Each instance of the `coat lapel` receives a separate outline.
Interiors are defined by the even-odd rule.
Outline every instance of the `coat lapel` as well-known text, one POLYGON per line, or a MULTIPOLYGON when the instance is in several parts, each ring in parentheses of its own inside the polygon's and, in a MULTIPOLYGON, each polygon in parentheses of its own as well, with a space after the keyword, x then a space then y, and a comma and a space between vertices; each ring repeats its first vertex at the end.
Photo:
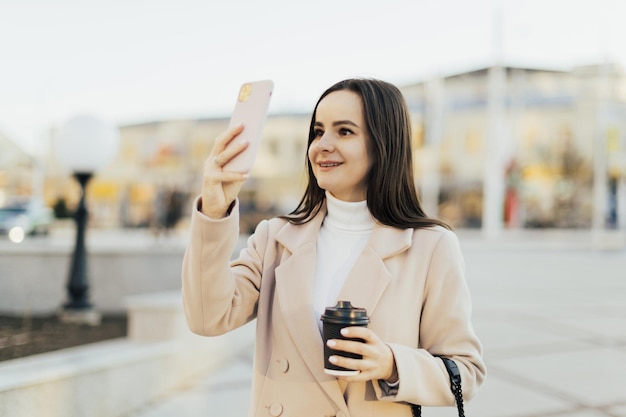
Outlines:
MULTIPOLYGON (((316 245, 320 227, 326 212, 324 207, 314 219, 303 225, 295 226, 287 224, 277 235, 276 239, 291 255, 285 257, 275 271, 277 299, 275 301, 298 350, 314 377, 340 409, 348 413, 340 385, 335 377, 325 374, 323 370, 323 343, 318 326, 319 317, 315 317, 312 298, 316 264, 316 245)), ((367 308, 368 314, 372 314, 392 276, 385 266, 384 259, 399 253, 410 247, 413 229, 401 230, 376 224, 367 245, 357 259, 337 299, 350 300, 355 307, 367 308)))
POLYGON ((319 318, 315 316, 312 298, 316 264, 316 245, 318 233, 325 213, 323 209, 314 219, 304 225, 296 226, 288 225, 277 234, 276 238, 291 254, 275 270, 277 296, 275 302, 279 307, 283 319, 296 347, 314 377, 327 394, 345 414, 349 413, 338 382, 336 378, 323 372, 323 341, 319 331, 318 322, 319 318))
POLYGON ((391 274, 384 264, 385 259, 406 250, 410 247, 413 230, 409 229, 402 230, 384 226, 377 223, 373 230, 367 245, 357 259, 344 284, 338 296, 338 300, 348 300, 356 307, 365 308, 369 316, 373 313, 381 297, 391 278, 391 274))

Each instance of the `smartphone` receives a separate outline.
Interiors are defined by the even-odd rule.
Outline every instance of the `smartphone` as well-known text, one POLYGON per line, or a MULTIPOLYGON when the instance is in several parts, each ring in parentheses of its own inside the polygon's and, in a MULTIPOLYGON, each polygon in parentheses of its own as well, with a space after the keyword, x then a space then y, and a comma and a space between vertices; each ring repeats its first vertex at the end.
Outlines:
POLYGON ((243 141, 248 141, 249 145, 245 150, 231 159, 228 163, 224 165, 223 169, 229 171, 247 173, 252 169, 260 143, 263 127, 266 119, 274 84, 272 80, 261 80, 252 82, 244 83, 240 88, 235 108, 231 117, 229 125, 229 129, 243 123, 244 129, 228 146, 234 145, 243 141))

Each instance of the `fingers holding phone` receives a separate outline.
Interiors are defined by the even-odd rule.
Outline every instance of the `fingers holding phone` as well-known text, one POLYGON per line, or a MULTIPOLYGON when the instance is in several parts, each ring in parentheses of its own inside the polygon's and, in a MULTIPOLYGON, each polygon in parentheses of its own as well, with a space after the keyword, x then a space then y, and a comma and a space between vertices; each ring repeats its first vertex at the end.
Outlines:
POLYGON ((230 128, 217 138, 213 149, 208 159, 212 158, 213 161, 218 168, 223 171, 229 171, 223 169, 231 160, 246 149, 250 144, 244 139, 239 141, 235 144, 232 143, 243 131, 246 128, 242 125, 238 125, 230 128))
POLYGON ((246 149, 248 145, 245 141, 240 143, 235 146, 228 146, 245 128, 240 125, 226 131, 218 137, 212 150, 204 163, 202 190, 202 204, 201 209, 204 214, 212 218, 221 218, 225 216, 230 205, 236 198, 244 181, 250 176, 246 173, 235 172, 224 170, 224 166, 234 157, 246 149))

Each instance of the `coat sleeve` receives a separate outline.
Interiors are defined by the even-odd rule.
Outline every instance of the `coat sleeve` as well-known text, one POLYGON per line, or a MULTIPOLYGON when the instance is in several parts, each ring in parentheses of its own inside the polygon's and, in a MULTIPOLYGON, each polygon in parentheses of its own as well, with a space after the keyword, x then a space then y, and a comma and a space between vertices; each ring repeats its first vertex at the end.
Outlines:
POLYGON ((236 266, 230 260, 239 237, 239 225, 238 202, 234 207, 230 215, 222 219, 216 220, 207 217, 198 210, 198 200, 195 201, 191 217, 190 238, 183 258, 182 271, 182 286, 183 308, 188 326, 192 332, 207 336, 220 335, 236 328, 255 318, 261 278, 262 258, 257 249, 256 240, 266 228, 258 225, 259 234, 251 236, 248 241, 248 247, 244 249, 236 266))
POLYGON ((455 361, 461 373, 463 394, 465 401, 472 398, 485 377, 486 368, 482 358, 482 348, 471 323, 471 300, 464 273, 464 263, 456 235, 449 231, 444 231, 441 235, 432 252, 424 289, 424 294, 419 333, 420 346, 417 348, 400 344, 390 344, 397 366, 400 384, 397 393, 385 396, 377 384, 373 384, 378 396, 381 400, 392 401, 404 401, 425 406, 454 405, 454 397, 451 391, 449 378, 444 363, 434 355, 449 357, 455 361))

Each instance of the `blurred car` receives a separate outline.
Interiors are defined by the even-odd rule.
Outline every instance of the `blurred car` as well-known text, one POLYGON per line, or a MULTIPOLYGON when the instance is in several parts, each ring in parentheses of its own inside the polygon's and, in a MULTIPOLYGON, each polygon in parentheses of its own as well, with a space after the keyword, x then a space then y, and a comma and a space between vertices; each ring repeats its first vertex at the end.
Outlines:
POLYGON ((0 208, 0 234, 8 234, 13 230, 18 230, 24 235, 47 234, 54 219, 53 211, 40 200, 36 199, 33 199, 22 202, 17 202, 1 207, 0 208))

